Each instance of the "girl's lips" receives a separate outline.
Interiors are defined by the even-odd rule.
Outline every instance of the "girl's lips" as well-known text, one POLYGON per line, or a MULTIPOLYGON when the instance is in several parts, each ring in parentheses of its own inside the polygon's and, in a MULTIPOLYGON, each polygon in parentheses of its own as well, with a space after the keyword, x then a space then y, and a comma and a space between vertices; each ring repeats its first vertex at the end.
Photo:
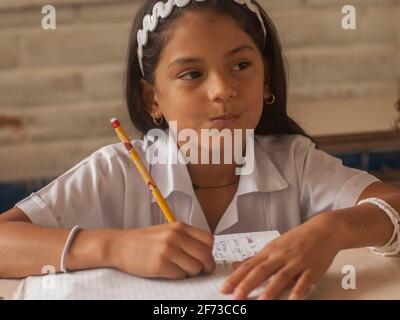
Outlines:
POLYGON ((213 121, 216 120, 228 120, 230 119, 239 117, 241 115, 234 113, 236 114, 232 113, 228 113, 230 114, 226 114, 216 117, 209 118, 213 121))
POLYGON ((213 118, 211 118, 211 123, 212 121, 213 126, 223 128, 227 127, 231 127, 236 121, 240 116, 241 115, 224 115, 224 116, 213 118))

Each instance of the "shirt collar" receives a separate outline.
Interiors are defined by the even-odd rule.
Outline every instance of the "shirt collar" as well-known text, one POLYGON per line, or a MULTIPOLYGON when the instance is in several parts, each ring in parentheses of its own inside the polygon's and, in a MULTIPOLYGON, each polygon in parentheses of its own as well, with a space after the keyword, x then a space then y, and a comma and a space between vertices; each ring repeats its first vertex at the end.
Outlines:
MULTIPOLYGON (((282 190, 288 188, 288 183, 284 178, 268 155, 267 150, 264 150, 259 141, 260 137, 256 136, 254 139, 250 139, 246 142, 251 144, 247 150, 254 150, 254 169, 247 175, 241 175, 239 182, 238 189, 232 201, 226 210, 216 228, 215 233, 217 234, 230 227, 238 222, 238 207, 237 203, 240 197, 246 194, 258 192, 272 192, 282 190)), ((195 195, 188 170, 184 161, 185 157, 182 152, 178 149, 175 138, 167 129, 165 132, 167 140, 160 139, 154 142, 158 151, 166 152, 168 160, 173 160, 177 159, 179 161, 169 161, 165 164, 156 163, 150 166, 151 170, 151 174, 164 198, 168 198, 174 191, 181 192, 193 198, 195 195)), ((202 228, 207 229, 204 223, 206 223, 204 216, 200 216, 201 213, 192 211, 201 211, 200 205, 194 205, 191 212, 192 224, 196 226, 200 223, 202 228)), ((153 195, 150 202, 155 203, 153 195)))
POLYGON ((247 146, 254 151, 254 170, 251 171, 249 175, 242 175, 240 179, 238 188, 237 195, 241 195, 254 192, 272 192, 282 190, 287 188, 288 184, 270 158, 267 153, 262 147, 259 141, 259 137, 255 136, 256 138, 247 140, 247 146))
MULTIPOLYGON (((181 151, 179 150, 174 137, 167 128, 164 132, 166 140, 160 139, 154 142, 154 149, 163 154, 166 155, 167 159, 166 163, 157 163, 150 165, 150 173, 164 198, 167 198, 172 192, 176 191, 184 193, 190 196, 194 196, 193 188, 188 170, 184 161, 185 157, 181 151)), ((153 203, 157 200, 152 196, 151 201, 153 203)))

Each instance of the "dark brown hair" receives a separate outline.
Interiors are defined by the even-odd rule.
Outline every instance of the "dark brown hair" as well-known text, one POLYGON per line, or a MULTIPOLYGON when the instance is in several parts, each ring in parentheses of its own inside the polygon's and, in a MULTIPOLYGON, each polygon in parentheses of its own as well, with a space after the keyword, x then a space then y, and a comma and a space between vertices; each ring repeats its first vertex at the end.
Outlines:
POLYGON ((395 107, 398 112, 399 112, 399 116, 397 120, 396 118, 395 125, 395 129, 398 131, 400 131, 400 97, 399 100, 396 102, 395 107))
MULTIPOLYGON (((143 51, 143 66, 145 75, 143 79, 149 84, 154 85, 154 73, 159 61, 160 53, 167 40, 169 28, 187 11, 210 9, 233 18, 252 39, 260 51, 263 58, 270 90, 276 97, 275 103, 271 105, 265 105, 259 122, 255 130, 255 134, 265 135, 280 134, 299 134, 307 137, 314 141, 287 113, 287 81, 283 53, 278 34, 273 23, 263 8, 257 2, 266 30, 266 37, 265 37, 256 15, 243 5, 240 5, 233 1, 221 0, 210 0, 202 2, 193 1, 184 8, 175 7, 169 17, 160 20, 155 31, 149 33, 148 41, 143 51)), ((142 97, 140 82, 142 76, 138 60, 137 49, 137 33, 142 27, 143 20, 146 14, 152 14, 152 8, 160 0, 148 0, 142 6, 135 17, 131 31, 125 82, 125 97, 131 120, 136 128, 144 134, 151 129, 156 128, 148 112, 142 97)), ((169 126, 165 121, 158 128, 165 129, 169 126)))

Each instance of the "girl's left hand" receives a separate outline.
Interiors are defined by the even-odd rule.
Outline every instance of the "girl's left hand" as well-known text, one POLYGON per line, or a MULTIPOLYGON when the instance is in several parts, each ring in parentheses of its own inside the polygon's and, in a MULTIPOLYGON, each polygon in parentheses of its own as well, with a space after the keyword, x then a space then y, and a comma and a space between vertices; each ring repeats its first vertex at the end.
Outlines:
POLYGON ((227 279, 221 289, 222 292, 228 294, 233 293, 235 299, 246 299, 251 291, 270 278, 259 299, 277 299, 283 290, 295 283, 288 299, 299 299, 306 294, 311 285, 319 280, 326 271, 341 248, 339 243, 340 235, 335 232, 330 217, 335 214, 331 212, 326 212, 317 215, 303 224, 296 227, 270 242, 257 254, 235 265, 235 270, 227 279))

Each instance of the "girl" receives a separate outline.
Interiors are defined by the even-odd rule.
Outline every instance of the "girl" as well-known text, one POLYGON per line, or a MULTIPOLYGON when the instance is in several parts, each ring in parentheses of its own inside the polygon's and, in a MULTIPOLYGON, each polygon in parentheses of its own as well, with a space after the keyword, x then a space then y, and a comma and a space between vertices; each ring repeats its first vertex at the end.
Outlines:
MULTIPOLYGON (((263 8, 253 0, 172 0, 161 2, 150 0, 144 3, 133 22, 126 77, 126 99, 131 120, 144 136, 136 145, 143 159, 147 159, 150 172, 179 222, 167 225, 159 208, 121 145, 117 144, 102 148, 39 191, 18 203, 14 208, 0 216, 0 257, 0 277, 21 277, 40 274, 42 266, 52 265, 59 271, 104 267, 110 267, 144 277, 181 278, 214 271, 215 265, 212 255, 213 234, 279 230, 283 235, 268 244, 256 255, 239 264, 221 289, 225 293, 233 293, 234 298, 243 299, 264 280, 271 278, 260 298, 273 299, 294 282, 289 298, 296 299, 302 297, 311 285, 319 280, 341 249, 376 245, 374 253, 397 254, 399 248, 398 217, 396 210, 400 209, 400 189, 383 183, 365 172, 346 167, 337 159, 317 149, 314 142, 287 114, 286 82, 282 51, 275 28, 263 8), (255 140, 244 145, 242 151, 254 157, 254 168, 249 174, 236 176, 237 163, 210 164, 204 163, 150 163, 147 151, 154 145, 163 152, 176 151, 183 145, 177 141, 152 140, 147 131, 156 128, 168 131, 168 121, 176 121, 178 133, 186 129, 194 130, 199 136, 202 129, 255 130, 255 140)), ((206 150, 201 140, 197 150, 206 150)), ((220 150, 206 149, 211 154, 220 150)), ((179 150, 179 157, 186 158, 179 150)))

